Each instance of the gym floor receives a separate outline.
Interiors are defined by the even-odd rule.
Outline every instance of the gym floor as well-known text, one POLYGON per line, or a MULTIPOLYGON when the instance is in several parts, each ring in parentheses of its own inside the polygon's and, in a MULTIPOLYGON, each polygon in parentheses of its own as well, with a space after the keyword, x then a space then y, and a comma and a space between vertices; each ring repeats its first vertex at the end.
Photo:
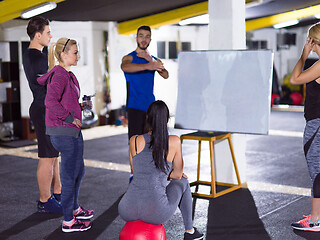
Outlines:
MULTIPOLYGON (((310 233, 291 230, 290 223, 296 221, 310 213, 310 181, 303 152, 302 137, 305 123, 302 112, 271 111, 271 115, 269 135, 246 135, 246 163, 247 187, 235 191, 215 199, 194 199, 194 225, 202 232, 206 234, 206 239, 218 240, 243 239, 248 240, 277 239, 320 239, 320 233, 310 233)), ((89 231, 80 233, 62 233, 61 228, 62 216, 53 214, 41 214, 36 212, 36 201, 38 197, 38 191, 36 175, 37 163, 37 149, 36 145, 17 148, 6 148, 0 147, 0 213, 0 239, 20 239, 26 240, 51 239, 57 240, 69 239, 93 239, 116 240, 125 223, 118 215, 117 206, 128 185, 129 174, 127 128, 120 126, 100 126, 83 131, 85 142, 85 154, 86 173, 81 186, 79 201, 86 208, 94 210, 93 227, 89 231)), ((191 182, 196 178, 197 141, 183 141, 183 153, 185 164, 185 171, 191 182)), ((183 228, 182 219, 178 209, 175 214, 164 226, 166 230, 168 240, 174 240, 183 239, 183 228)), ((171 128, 169 133, 180 135, 188 132, 171 128)), ((209 150, 203 146, 202 155, 204 159, 209 156, 209 150)))

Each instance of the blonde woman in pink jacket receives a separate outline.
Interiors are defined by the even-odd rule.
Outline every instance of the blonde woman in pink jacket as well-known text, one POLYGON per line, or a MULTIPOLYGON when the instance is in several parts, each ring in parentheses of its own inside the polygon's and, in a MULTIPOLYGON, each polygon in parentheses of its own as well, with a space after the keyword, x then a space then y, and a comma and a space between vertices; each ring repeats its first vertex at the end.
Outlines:
POLYGON ((47 85, 47 93, 45 101, 46 111, 46 134, 50 136, 51 141, 53 145, 61 154, 61 171, 60 171, 62 187, 61 200, 63 210, 64 218, 62 225, 62 231, 66 232, 85 231, 91 228, 91 222, 82 220, 91 219, 94 214, 93 210, 87 210, 80 206, 78 202, 78 198, 81 180, 85 172, 83 154, 83 140, 81 130, 81 106, 78 101, 80 96, 80 87, 77 79, 74 74, 70 71, 70 66, 76 66, 80 57, 76 41, 71 39, 64 38, 60 38, 55 45, 52 45, 49 50, 49 72, 38 79, 39 84, 47 85), (58 65, 54 66, 55 61, 55 57, 58 61, 58 65))

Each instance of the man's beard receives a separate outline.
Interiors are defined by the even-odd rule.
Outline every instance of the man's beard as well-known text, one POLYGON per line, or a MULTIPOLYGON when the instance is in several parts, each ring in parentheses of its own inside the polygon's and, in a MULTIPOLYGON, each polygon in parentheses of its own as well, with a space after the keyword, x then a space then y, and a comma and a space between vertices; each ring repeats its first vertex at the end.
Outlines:
POLYGON ((145 47, 141 47, 141 45, 137 42, 138 47, 142 50, 146 50, 148 48, 149 44, 145 47))

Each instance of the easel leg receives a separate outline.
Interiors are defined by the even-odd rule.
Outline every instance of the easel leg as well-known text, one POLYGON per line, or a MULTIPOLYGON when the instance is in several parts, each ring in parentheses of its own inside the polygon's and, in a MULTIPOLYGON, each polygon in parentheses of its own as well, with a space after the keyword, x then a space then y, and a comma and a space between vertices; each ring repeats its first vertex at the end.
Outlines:
POLYGON ((211 172, 211 194, 214 198, 216 194, 216 186, 215 171, 214 154, 214 146, 212 141, 209 141, 210 155, 211 172))
POLYGON ((201 151, 201 140, 199 140, 198 145, 198 160, 197 175, 197 182, 199 182, 200 178, 200 165, 201 151))
POLYGON ((228 141, 230 149, 231 155, 232 155, 232 159, 234 166, 237 179, 238 185, 241 186, 241 182, 238 170, 237 164, 235 158, 233 146, 231 138, 231 136, 228 136, 228 141))

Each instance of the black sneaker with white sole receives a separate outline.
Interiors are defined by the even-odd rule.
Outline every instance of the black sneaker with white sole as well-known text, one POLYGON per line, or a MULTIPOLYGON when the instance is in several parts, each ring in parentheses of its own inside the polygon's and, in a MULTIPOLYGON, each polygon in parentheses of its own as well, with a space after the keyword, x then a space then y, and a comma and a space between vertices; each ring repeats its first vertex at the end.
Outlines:
POLYGON ((194 233, 192 234, 185 232, 184 235, 184 240, 200 240, 204 239, 204 234, 200 233, 194 226, 194 233))

